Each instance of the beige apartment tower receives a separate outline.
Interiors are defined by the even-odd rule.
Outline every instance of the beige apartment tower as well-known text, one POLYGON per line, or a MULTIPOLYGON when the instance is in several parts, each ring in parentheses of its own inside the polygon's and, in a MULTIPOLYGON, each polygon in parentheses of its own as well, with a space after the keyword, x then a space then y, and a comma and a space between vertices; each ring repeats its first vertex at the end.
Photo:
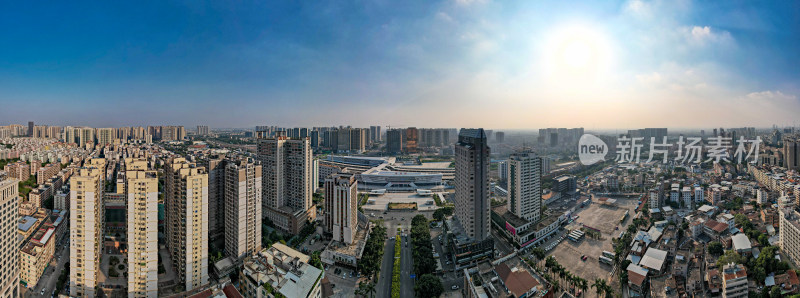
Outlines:
POLYGON ((262 166, 251 159, 228 160, 225 170, 225 250, 228 255, 238 259, 259 252, 262 247, 261 242, 262 236, 262 206, 261 202, 262 194, 262 166))
POLYGON ((352 243, 357 232, 358 227, 357 208, 358 201, 357 190, 357 181, 353 174, 339 173, 333 175, 325 180, 324 188, 325 190, 325 229, 333 235, 332 240, 349 244, 352 243))
POLYGON ((185 158, 175 158, 169 160, 165 172, 165 215, 166 219, 165 228, 167 243, 179 281, 184 282, 186 291, 208 284, 208 176, 204 167, 198 167, 193 163, 187 162, 185 158))
POLYGON ((74 297, 96 297, 97 277, 100 264, 103 229, 103 203, 104 177, 105 159, 92 159, 86 162, 88 167, 81 168, 70 180, 70 280, 70 295, 74 297))
POLYGON ((158 291, 158 180, 156 171, 147 171, 147 161, 126 158, 125 185, 127 208, 128 270, 128 297, 157 297, 158 291))
POLYGON ((0 253, 0 264, 4 264, 0 268, 0 297, 19 297, 19 279, 20 275, 19 268, 19 249, 17 245, 17 227, 19 216, 19 206, 18 180, 0 175, 0 253))
POLYGON ((507 162, 507 182, 508 198, 507 202, 508 210, 517 216, 531 222, 538 222, 541 217, 542 196, 541 187, 541 158, 529 149, 511 154, 507 162))
POLYGON ((263 211, 264 217, 270 220, 278 227, 293 234, 297 234, 303 226, 307 220, 315 218, 315 210, 312 204, 312 194, 314 187, 312 164, 312 151, 308 138, 290 139, 280 134, 274 138, 258 140, 258 158, 261 162, 263 170, 263 211))

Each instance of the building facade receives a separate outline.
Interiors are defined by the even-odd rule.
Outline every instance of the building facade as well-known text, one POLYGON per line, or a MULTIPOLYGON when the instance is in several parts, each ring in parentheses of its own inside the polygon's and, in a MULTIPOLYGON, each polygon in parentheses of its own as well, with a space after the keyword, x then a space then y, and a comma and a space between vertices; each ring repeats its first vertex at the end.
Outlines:
POLYGON ((325 226, 327 231, 333 235, 333 240, 346 243, 352 243, 356 234, 358 227, 357 209, 358 203, 358 198, 357 191, 358 185, 354 175, 341 173, 335 174, 325 180, 325 226))
POLYGON ((510 156, 507 162, 508 179, 507 186, 508 196, 507 202, 508 210, 517 216, 531 222, 537 222, 541 217, 542 196, 541 185, 541 158, 537 156, 534 152, 527 150, 514 153, 510 156))
POLYGON ((258 157, 261 163, 263 172, 262 180, 263 202, 262 210, 265 218, 269 219, 274 225, 283 230, 293 234, 299 233, 306 221, 315 217, 315 209, 312 203, 312 193, 316 185, 313 180, 312 153, 308 138, 298 139, 290 139, 282 135, 278 135, 274 138, 259 138, 257 147, 258 157))
POLYGON ((158 291, 158 184, 157 171, 147 170, 147 162, 143 160, 126 160, 125 184, 127 211, 127 232, 128 250, 127 254, 128 266, 128 291, 129 297, 157 297, 158 291))
POLYGON ((490 205, 488 193, 488 176, 490 153, 485 132, 481 129, 462 129, 459 135, 459 139, 455 149, 455 215, 463 227, 467 237, 476 240, 482 240, 490 237, 490 205))
POLYGON ((19 188, 18 181, 12 178, 6 177, 0 175, 0 253, 0 264, 4 264, 0 270, 0 296, 5 297, 19 297, 19 280, 20 276, 19 267, 19 249, 17 246, 17 225, 19 217, 19 188))
POLYGON ((257 252, 261 250, 262 230, 262 166, 251 159, 242 158, 237 160, 229 160, 225 167, 225 248, 226 254, 238 259, 257 252))
POLYGON ((168 247, 173 261, 173 265, 181 282, 183 282, 187 291, 208 284, 208 176, 205 169, 187 161, 183 158, 173 158, 168 161, 168 165, 165 171, 165 229, 168 247))
POLYGON ((86 163, 94 166, 79 169, 77 174, 71 178, 70 199, 70 245, 70 295, 74 297, 96 297, 97 277, 101 256, 101 244, 104 226, 103 221, 103 200, 105 159, 93 159, 86 163))

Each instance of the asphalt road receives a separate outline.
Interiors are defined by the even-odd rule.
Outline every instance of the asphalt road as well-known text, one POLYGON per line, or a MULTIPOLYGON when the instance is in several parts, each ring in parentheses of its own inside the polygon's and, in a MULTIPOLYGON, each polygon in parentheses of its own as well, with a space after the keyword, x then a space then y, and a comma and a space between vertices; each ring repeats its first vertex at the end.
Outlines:
POLYGON ((381 298, 387 298, 391 297, 391 280, 393 267, 394 253, 394 240, 386 240, 384 248, 384 253, 380 269, 380 274, 379 281, 377 286, 376 297, 381 298))
POLYGON ((411 240, 409 236, 403 236, 401 244, 401 269, 400 273, 401 277, 401 286, 400 297, 414 297, 414 281, 411 277, 411 274, 413 274, 413 262, 412 247, 411 243, 407 243, 411 240))

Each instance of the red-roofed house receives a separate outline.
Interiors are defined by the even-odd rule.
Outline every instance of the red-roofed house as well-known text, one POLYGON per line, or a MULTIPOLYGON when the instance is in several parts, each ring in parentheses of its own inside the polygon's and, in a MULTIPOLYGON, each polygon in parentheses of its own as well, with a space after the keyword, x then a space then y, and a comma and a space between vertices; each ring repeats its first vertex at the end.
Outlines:
POLYGON ((535 293, 536 293, 539 282, 529 273, 525 269, 510 268, 504 263, 495 267, 494 270, 497 274, 511 297, 522 298, 528 297, 535 293))

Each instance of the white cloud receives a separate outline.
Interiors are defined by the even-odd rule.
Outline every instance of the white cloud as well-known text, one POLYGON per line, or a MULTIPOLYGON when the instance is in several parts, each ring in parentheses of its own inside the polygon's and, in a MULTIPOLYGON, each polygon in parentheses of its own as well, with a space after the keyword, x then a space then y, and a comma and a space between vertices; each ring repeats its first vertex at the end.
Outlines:
POLYGON ((690 44, 699 45, 701 46, 712 43, 728 43, 733 42, 733 37, 728 31, 713 29, 709 26, 693 26, 692 28, 684 27, 680 29, 687 39, 690 44))
POLYGON ((469 6, 475 4, 480 4, 488 2, 488 0, 454 0, 454 1, 457 5, 464 6, 469 6))
POLYGON ((770 101, 779 100, 793 100, 797 98, 795 95, 791 95, 785 94, 780 91, 774 91, 766 90, 768 91, 754 92, 747 94, 747 98, 755 100, 772 100, 770 101))

